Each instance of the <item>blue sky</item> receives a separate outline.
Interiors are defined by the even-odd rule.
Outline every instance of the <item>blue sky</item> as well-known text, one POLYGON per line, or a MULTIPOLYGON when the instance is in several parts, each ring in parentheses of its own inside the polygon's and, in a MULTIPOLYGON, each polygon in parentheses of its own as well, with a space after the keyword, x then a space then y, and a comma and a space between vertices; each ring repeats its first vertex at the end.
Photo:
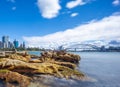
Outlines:
MULTIPOLYGON (((113 15, 115 18, 113 19, 118 19, 120 15, 120 0, 0 0, 0 37, 4 36, 2 35, 6 35, 10 36, 11 40, 16 39, 20 40, 18 41, 23 41, 23 40, 31 46, 37 45, 44 42, 46 43, 51 42, 51 43, 58 39, 63 39, 61 38, 56 38, 54 41, 54 37, 60 37, 57 35, 61 35, 65 33, 67 35, 66 31, 71 30, 73 34, 80 38, 81 37, 74 33, 74 31, 75 29, 82 26, 83 25, 85 26, 93 23, 93 24, 101 21, 106 18, 106 19, 111 20, 112 20, 113 15), (46 39, 44 38, 49 38, 45 41, 41 42, 41 40, 46 39), (58 33, 61 32, 60 34, 55 34, 58 33), (51 38, 48 37, 50 36, 51 38), (33 42, 34 40, 34 44, 33 42)), ((116 32, 119 30, 120 26, 115 27, 113 26, 111 27, 116 28, 116 32)), ((93 40, 98 39, 99 41, 99 38, 92 38, 89 40, 93 40)), ((117 22, 120 20, 115 20, 114 24, 115 23, 117 22)), ((118 38, 113 38, 118 40, 120 39, 118 38)), ((81 29, 77 31, 80 32, 81 29)), ((74 37, 73 39, 78 39, 74 37)), ((61 43, 62 43, 62 41, 58 42, 61 43)), ((93 33, 97 33, 99 32, 95 32, 93 33)), ((116 36, 114 37, 118 37, 120 36, 116 36)), ((72 34, 71 37, 69 38, 72 38, 72 34)), ((67 37, 66 35, 64 38, 67 37)), ((115 30, 114 28, 113 32, 115 30)), ((112 36, 111 39, 113 39, 112 36)), ((84 30, 83 33, 85 32, 84 30)), ((84 39, 87 40, 89 39, 84 39)), ((78 41, 80 40, 75 40, 78 41)))

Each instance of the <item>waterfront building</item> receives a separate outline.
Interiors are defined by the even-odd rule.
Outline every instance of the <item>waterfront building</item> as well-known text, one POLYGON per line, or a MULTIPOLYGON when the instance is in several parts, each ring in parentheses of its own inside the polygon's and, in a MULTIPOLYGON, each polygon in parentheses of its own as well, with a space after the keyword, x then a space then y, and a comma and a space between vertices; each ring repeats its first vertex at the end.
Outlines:
POLYGON ((19 44, 21 45, 18 47, 23 48, 23 44, 19 44))
POLYGON ((0 48, 2 48, 2 41, 0 41, 0 48))
POLYGON ((19 46, 19 42, 16 40, 14 40, 13 43, 15 48, 18 48, 19 46))
POLYGON ((21 45, 20 43, 20 48, 24 48, 25 50, 25 43, 24 41, 21 45))
POLYGON ((23 48, 25 48, 25 42, 23 42, 23 48))
POLYGON ((8 46, 8 48, 13 48, 14 47, 12 42, 9 41, 8 46))
POLYGON ((2 39, 2 47, 4 48, 8 48, 9 38, 9 36, 3 36, 2 39))

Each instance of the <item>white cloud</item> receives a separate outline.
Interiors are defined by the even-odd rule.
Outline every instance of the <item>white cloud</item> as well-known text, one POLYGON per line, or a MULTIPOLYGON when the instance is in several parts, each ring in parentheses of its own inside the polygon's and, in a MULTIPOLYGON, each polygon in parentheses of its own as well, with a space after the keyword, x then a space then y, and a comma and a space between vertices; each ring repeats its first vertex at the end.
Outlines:
POLYGON ((73 13, 72 12, 71 17, 74 17, 78 15, 78 13, 73 13))
POLYGON ((120 5, 120 0, 115 0, 111 3, 116 6, 119 5, 120 5))
POLYGON ((62 31, 47 35, 39 37, 40 36, 36 37, 23 37, 23 39, 27 42, 28 46, 30 46, 35 47, 33 46, 40 47, 54 47, 54 46, 68 43, 73 42, 80 42, 92 40, 120 40, 120 15, 111 15, 111 16, 103 18, 103 19, 90 22, 89 22, 86 24, 80 25, 74 28, 65 30, 66 31, 62 31))
POLYGON ((71 1, 67 3, 66 7, 70 9, 73 8, 77 6, 86 4, 88 2, 83 2, 83 0, 73 0, 75 1, 71 1))
POLYGON ((13 12, 15 9, 16 11, 16 7, 12 7, 13 12))
POLYGON ((9 2, 15 3, 15 0, 6 0, 9 2))
POLYGON ((59 13, 59 9, 60 11, 61 7, 59 4, 59 0, 38 0, 37 3, 37 4, 42 16, 45 18, 46 18, 50 19, 56 17, 59 13))
POLYGON ((111 15, 120 15, 120 12, 116 12, 111 15))
MULTIPOLYGON (((6 1, 14 4, 15 4, 16 0, 8 0, 6 1)), ((14 6, 10 8, 14 11, 15 9, 16 11, 16 7, 14 6)))

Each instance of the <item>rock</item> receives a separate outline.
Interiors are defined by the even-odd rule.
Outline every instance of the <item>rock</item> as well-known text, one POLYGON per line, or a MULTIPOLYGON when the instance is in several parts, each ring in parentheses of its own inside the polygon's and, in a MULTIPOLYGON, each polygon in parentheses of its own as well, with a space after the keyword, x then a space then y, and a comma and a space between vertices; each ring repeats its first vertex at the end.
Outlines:
POLYGON ((51 52, 49 51, 45 51, 47 52, 42 52, 41 55, 42 57, 51 58, 52 58, 52 54, 53 55, 51 50, 51 52))
POLYGON ((80 56, 75 54, 64 52, 66 51, 48 51, 50 52, 45 52, 41 53, 41 60, 45 60, 45 58, 50 58, 55 60, 56 61, 62 62, 60 61, 65 62, 70 62, 76 64, 78 64, 80 60, 80 56))
POLYGON ((42 63, 42 61, 38 59, 33 59, 28 62, 30 63, 42 63))
POLYGON ((31 58, 40 58, 40 56, 35 55, 31 54, 33 55, 30 54, 31 58))
POLYGON ((18 60, 14 59, 13 59, 4 58, 0 59, 0 68, 3 69, 7 69, 12 71, 16 71, 21 73, 22 72, 27 73, 28 72, 29 73, 34 70, 38 68, 34 65, 35 64, 25 62, 23 61, 18 60))
POLYGON ((28 86, 30 83, 30 78, 20 74, 16 72, 12 72, 8 70, 0 70, 0 79, 4 79, 6 82, 10 83, 17 82, 20 86, 21 87, 28 87, 28 86))
MULTIPOLYGON (((27 87, 28 83, 29 83, 28 78, 30 77, 26 77, 28 76, 31 75, 31 77, 35 75, 36 74, 44 75, 48 75, 55 76, 61 78, 66 78, 66 79, 75 77, 74 80, 77 76, 77 78, 83 78, 84 76, 84 74, 75 69, 77 64, 78 64, 80 60, 80 56, 75 54, 64 52, 66 51, 48 51, 46 52, 41 53, 41 56, 38 58, 38 56, 36 56, 38 59, 31 59, 31 57, 34 57, 26 53, 12 53, 8 55, 4 58, 0 58, 0 69, 5 69, 9 71, 1 70, 2 73, 0 73, 0 79, 4 79, 8 82, 13 81, 11 82, 17 81, 21 86, 22 87, 27 87), (25 75, 23 74, 27 75, 27 76, 23 76, 25 75), (13 76, 14 78, 11 77, 13 76), (20 78, 19 80, 17 79, 20 78), (11 76, 8 76, 9 75, 11 76), (23 82, 25 83, 22 83, 23 82)), ((11 86, 11 84, 7 84, 10 86, 11 86)))
POLYGON ((57 65, 65 66, 69 68, 74 69, 76 68, 76 65, 72 63, 66 62, 61 62, 53 61, 55 62, 51 62, 49 63, 59 64, 57 65))
POLYGON ((72 76, 76 76, 80 77, 84 76, 84 74, 76 70, 74 70, 65 66, 60 65, 56 64, 46 63, 42 63, 40 64, 36 64, 34 65, 38 68, 35 70, 34 69, 34 73, 42 74, 40 73, 45 74, 47 74, 62 78, 70 78, 72 76))
POLYGON ((5 52, 1 52, 0 50, 0 58, 6 57, 5 56, 5 52))
POLYGON ((23 55, 18 54, 14 53, 16 54, 9 54, 8 58, 9 56, 9 59, 15 59, 20 60, 25 62, 29 62, 30 58, 31 59, 30 55, 22 54, 23 55))
POLYGON ((37 63, 27 63, 19 60, 15 60, 14 58, 14 60, 5 58, 4 59, 0 59, 0 68, 2 69, 6 69, 17 72, 21 73, 25 73, 28 74, 26 73, 31 74, 29 73, 33 74, 37 74, 35 73, 40 74, 46 74, 53 75, 59 77, 65 77, 66 79, 66 76, 77 75, 76 72, 80 73, 79 74, 78 77, 80 74, 84 74, 76 70, 70 69, 72 68, 67 67, 64 65, 65 66, 56 63, 56 64, 49 63, 45 62, 46 63, 39 63, 41 64, 37 63))

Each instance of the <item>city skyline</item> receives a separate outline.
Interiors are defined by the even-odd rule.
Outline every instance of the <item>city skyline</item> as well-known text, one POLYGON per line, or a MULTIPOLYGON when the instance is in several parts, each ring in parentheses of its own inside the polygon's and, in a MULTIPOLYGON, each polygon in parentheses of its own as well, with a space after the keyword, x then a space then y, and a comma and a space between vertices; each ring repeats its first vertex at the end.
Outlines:
POLYGON ((11 41, 9 36, 2 36, 0 42, 0 49, 8 48, 12 49, 10 48, 20 48, 18 47, 22 48, 25 48, 25 42, 21 43, 17 40, 15 39, 12 41, 11 41))
POLYGON ((120 0, 50 0, 52 1, 46 0, 28 0, 30 1, 22 0, 1 0, 0 3, 0 37, 4 36, 2 35, 7 35, 11 37, 11 41, 13 37, 14 38, 15 38, 21 42, 24 41, 26 42, 28 46, 34 46, 38 47, 40 45, 45 45, 49 43, 50 46, 56 44, 61 45, 62 43, 67 44, 65 43, 76 42, 81 42, 95 40, 99 40, 99 41, 103 40, 107 41, 112 40, 116 40, 120 41, 120 24, 119 26, 120 20, 120 0))

